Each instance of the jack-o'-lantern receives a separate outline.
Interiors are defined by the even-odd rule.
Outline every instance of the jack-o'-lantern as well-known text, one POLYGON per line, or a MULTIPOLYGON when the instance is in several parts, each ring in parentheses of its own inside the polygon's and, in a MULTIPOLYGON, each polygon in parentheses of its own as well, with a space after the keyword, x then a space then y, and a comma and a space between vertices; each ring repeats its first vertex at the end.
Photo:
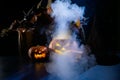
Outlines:
POLYGON ((29 58, 35 61, 46 61, 47 60, 49 56, 49 52, 47 47, 43 46, 34 46, 30 48, 28 52, 28 56, 31 57, 29 58))
POLYGON ((49 47, 50 49, 56 53, 60 54, 69 53, 83 53, 81 52, 83 51, 79 50, 77 42, 72 40, 66 39, 53 39, 50 44, 49 47))

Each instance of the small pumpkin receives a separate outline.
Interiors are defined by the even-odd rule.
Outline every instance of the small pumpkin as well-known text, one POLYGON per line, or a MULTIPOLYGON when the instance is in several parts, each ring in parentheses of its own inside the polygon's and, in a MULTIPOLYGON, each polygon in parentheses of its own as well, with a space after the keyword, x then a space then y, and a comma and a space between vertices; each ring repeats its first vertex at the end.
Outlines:
POLYGON ((35 46, 31 47, 28 51, 28 54, 29 58, 33 60, 37 60, 41 61, 44 60, 45 61, 48 57, 49 53, 48 52, 48 48, 44 46, 35 46))

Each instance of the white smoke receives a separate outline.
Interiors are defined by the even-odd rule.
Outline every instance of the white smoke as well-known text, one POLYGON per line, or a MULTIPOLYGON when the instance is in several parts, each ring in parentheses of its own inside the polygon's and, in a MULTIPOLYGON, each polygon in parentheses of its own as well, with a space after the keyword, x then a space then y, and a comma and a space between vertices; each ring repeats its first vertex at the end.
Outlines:
MULTIPOLYGON (((65 39, 65 40, 67 39, 69 43, 66 48, 74 52, 64 52, 62 53, 63 55, 55 53, 56 52, 51 52, 51 57, 50 55, 51 62, 46 64, 46 68, 48 72, 52 75, 56 76, 61 80, 79 80, 78 78, 80 74, 84 72, 91 67, 95 65, 95 59, 93 55, 89 56, 88 55, 89 51, 86 49, 85 45, 82 45, 79 47, 77 42, 74 36, 77 36, 75 35, 71 35, 70 29, 69 25, 70 27, 71 22, 76 22, 77 20, 81 20, 83 18, 85 7, 80 7, 75 4, 71 4, 71 1, 69 0, 57 0, 51 5, 53 12, 51 15, 55 20, 56 28, 54 33, 53 40, 62 39, 62 40, 65 39)), ((53 80, 55 79, 50 79, 49 77, 49 80, 53 80)), ((64 43, 63 44, 64 46, 64 43)), ((66 44, 65 45, 66 47, 66 44)))
POLYGON ((51 16, 55 18, 56 28, 56 30, 54 34, 54 38, 66 38, 70 37, 69 26, 69 25, 72 21, 76 22, 78 19, 82 19, 84 14, 84 11, 85 7, 80 7, 75 4, 71 4, 68 2, 71 2, 67 0, 63 1, 65 0, 62 1, 58 0, 54 2, 51 6, 53 10, 53 12, 51 16))

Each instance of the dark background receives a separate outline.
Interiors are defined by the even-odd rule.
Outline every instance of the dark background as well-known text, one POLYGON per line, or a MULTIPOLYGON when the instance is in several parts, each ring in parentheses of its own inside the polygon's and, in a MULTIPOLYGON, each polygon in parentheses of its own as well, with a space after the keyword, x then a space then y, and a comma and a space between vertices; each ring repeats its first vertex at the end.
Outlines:
POLYGON ((1 0, 0 3, 0 23, 1 25, 5 25, 6 27, 9 26, 10 23, 15 19, 19 19, 23 18, 23 11, 27 12, 30 8, 33 8, 31 7, 40 1, 38 0, 28 0, 30 1, 22 0, 8 0, 10 1, 6 0, 1 0))
MULTIPOLYGON (((86 30, 88 36, 92 36, 93 40, 88 40, 88 44, 90 44, 94 50, 93 50, 97 57, 104 61, 106 60, 108 61, 112 60, 111 61, 115 60, 113 56, 118 54, 119 52, 120 54, 120 39, 119 32, 120 34, 118 27, 118 13, 116 9, 117 9, 117 5, 113 4, 116 3, 112 0, 72 0, 74 4, 75 3, 76 3, 81 6, 86 6, 85 16, 90 18, 87 29, 86 30), (91 31, 93 25, 94 26, 93 34, 91 31), (108 58, 108 54, 110 55, 108 58), (96 33, 94 33, 95 30, 96 33), (97 35, 94 34, 98 33, 97 34, 97 35)), ((23 14, 22 11, 23 11, 27 12, 32 6, 36 5, 39 1, 39 0, 5 0, 0 0, 0 29, 2 29, 8 27, 10 27, 9 26, 13 20, 17 19, 21 20, 23 18, 23 14)), ((116 60, 116 57, 115 58, 116 60)))
MULTIPOLYGON (((105 75, 101 73, 103 72, 102 71, 109 77, 111 73, 113 74, 112 77, 113 75, 114 77, 114 73, 116 74, 119 75, 118 68, 113 69, 114 67, 115 66, 110 66, 110 68, 105 65, 109 65, 113 65, 116 64, 120 62, 120 29, 118 26, 118 15, 117 4, 114 3, 118 1, 112 0, 72 0, 74 4, 75 3, 76 3, 81 6, 85 6, 86 8, 85 13, 85 17, 89 17, 89 22, 87 26, 85 26, 86 34, 87 38, 86 43, 91 47, 94 54, 95 54, 98 65, 104 65, 106 66, 105 67, 105 68, 102 66, 100 70, 99 68, 98 71, 96 67, 95 75, 97 72, 98 76, 105 75), (117 69, 117 72, 115 73, 114 70, 116 71, 117 69), (119 59, 118 57, 119 54, 119 59), (111 71, 113 71, 113 73, 112 72, 111 71)), ((15 79, 15 80, 19 79, 28 80, 28 79, 33 80, 37 78, 42 78, 40 77, 45 76, 44 73, 44 67, 40 67, 41 63, 40 65, 34 64, 28 64, 28 62, 22 58, 25 58, 23 57, 18 57, 21 55, 18 55, 18 34, 15 32, 10 32, 9 35, 3 38, 0 37, 0 79, 2 80, 8 78, 7 80, 15 79), (37 71, 39 69, 35 69, 39 67, 42 68, 41 70, 37 71), (36 77, 36 73, 40 75, 38 75, 36 77), (27 66, 26 64, 27 62, 27 66)), ((27 12, 32 6, 36 5, 39 1, 40 0, 0 0, 0 31, 5 28, 8 28, 12 22, 16 19, 20 20, 23 19, 23 15, 22 11, 23 11, 27 12)), ((94 72, 92 73, 90 71, 90 77, 91 75, 92 74, 94 74, 94 72)), ((103 79, 105 76, 104 76, 99 79, 103 79)), ((93 77, 93 78, 90 79, 98 79, 93 77)), ((84 74, 82 77, 83 80, 84 76, 84 74)), ((87 76, 89 77, 89 73, 87 76)), ((43 0, 46 1, 48 0, 43 0)))

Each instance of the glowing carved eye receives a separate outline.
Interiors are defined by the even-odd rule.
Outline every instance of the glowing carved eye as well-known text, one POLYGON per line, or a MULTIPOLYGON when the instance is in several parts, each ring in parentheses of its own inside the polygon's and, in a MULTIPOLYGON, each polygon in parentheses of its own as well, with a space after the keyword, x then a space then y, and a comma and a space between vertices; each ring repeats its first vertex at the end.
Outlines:
POLYGON ((64 46, 63 48, 61 48, 62 51, 66 51, 65 50, 64 46))
POLYGON ((59 43, 55 43, 57 44, 55 45, 60 47, 61 45, 59 43))

